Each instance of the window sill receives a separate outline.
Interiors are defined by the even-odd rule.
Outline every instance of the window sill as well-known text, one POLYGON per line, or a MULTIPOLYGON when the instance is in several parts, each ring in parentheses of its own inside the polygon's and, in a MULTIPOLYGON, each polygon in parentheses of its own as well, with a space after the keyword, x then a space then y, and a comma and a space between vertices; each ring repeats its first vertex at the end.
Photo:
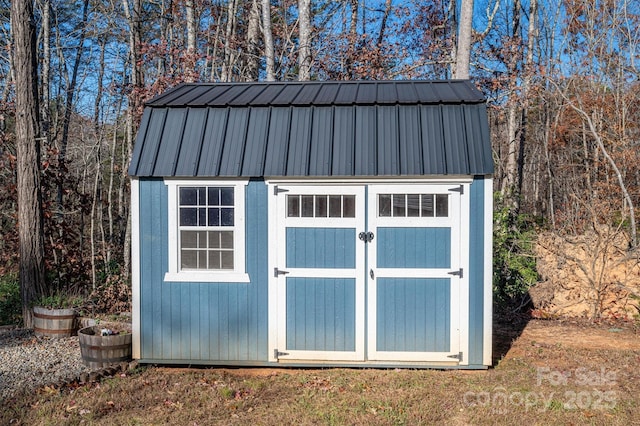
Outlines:
POLYGON ((203 282, 220 283, 228 283, 232 282, 245 283, 250 283, 249 275, 246 273, 236 272, 228 271, 230 272, 204 271, 185 271, 181 272, 167 272, 164 277, 164 282, 188 282, 199 283, 203 282))

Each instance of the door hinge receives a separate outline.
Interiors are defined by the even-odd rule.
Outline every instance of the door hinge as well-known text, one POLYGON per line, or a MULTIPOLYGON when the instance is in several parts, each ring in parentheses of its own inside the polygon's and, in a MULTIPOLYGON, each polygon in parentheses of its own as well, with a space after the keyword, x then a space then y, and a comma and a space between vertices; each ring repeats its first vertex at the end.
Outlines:
POLYGON ((464 187, 461 183, 459 186, 454 188, 450 188, 449 191, 454 192, 459 192, 461 195, 464 194, 464 187))
POLYGON ((463 360, 463 353, 461 352, 457 353, 459 354, 454 354, 446 356, 449 358, 456 359, 460 362, 464 361, 463 360))
POLYGON ((281 188, 277 185, 274 185, 274 195, 277 195, 282 192, 289 192, 289 190, 287 189, 281 188))
POLYGON ((289 355, 289 353, 283 352, 279 352, 278 349, 274 349, 274 357, 277 361, 281 356, 285 356, 289 355))
POLYGON ((460 277, 458 278, 463 278, 463 268, 458 269, 460 270, 448 272, 449 275, 458 276, 460 277))
POLYGON ((274 277, 276 277, 276 278, 280 275, 284 275, 289 273, 288 271, 280 270, 276 267, 274 269, 274 277))

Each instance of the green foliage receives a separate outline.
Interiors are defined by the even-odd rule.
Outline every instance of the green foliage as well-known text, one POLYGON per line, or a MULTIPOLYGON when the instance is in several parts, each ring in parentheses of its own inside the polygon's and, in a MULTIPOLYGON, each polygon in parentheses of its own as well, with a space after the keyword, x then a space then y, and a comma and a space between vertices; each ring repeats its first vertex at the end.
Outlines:
POLYGON ((16 276, 12 275, 0 276, 0 325, 10 325, 19 324, 22 320, 22 315, 20 291, 19 282, 16 276))
POLYGON ((73 296, 67 295, 63 293, 55 293, 55 294, 46 296, 42 296, 37 299, 33 304, 34 306, 38 306, 49 309, 64 309, 78 307, 82 305, 84 301, 82 297, 77 296, 73 296))
POLYGON ((539 278, 536 267, 536 260, 533 248, 533 244, 536 238, 535 223, 530 216, 522 214, 516 215, 503 201, 497 192, 495 198, 494 222, 493 265, 494 270, 493 283, 494 298, 500 307, 515 303, 522 303, 530 287, 536 283, 539 278))

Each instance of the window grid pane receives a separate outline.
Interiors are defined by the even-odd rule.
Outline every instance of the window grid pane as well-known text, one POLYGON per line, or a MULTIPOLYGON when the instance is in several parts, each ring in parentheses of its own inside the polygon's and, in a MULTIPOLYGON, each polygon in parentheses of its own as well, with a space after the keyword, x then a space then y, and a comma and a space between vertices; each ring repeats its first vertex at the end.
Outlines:
POLYGON ((355 195, 286 195, 286 201, 287 217, 324 218, 328 217, 345 218, 351 218, 355 217, 356 210, 355 203, 355 195))
POLYGON ((180 265, 181 269, 188 270, 234 270, 234 231, 229 229, 235 226, 234 187, 179 187, 179 207, 180 265), (204 228, 203 230, 191 229, 187 228, 204 228), (215 230, 210 228, 220 228, 215 230))
POLYGON ((391 215, 391 195, 389 194, 379 194, 379 216, 382 217, 390 217, 391 215))
POLYGON ((393 194, 393 217, 406 217, 406 194, 393 194))
POLYGON ((448 195, 446 194, 437 194, 436 197, 436 217, 448 217, 448 195))
POLYGON ((312 195, 303 195, 302 198, 302 217, 314 217, 314 196, 312 195))
POLYGON ((449 194, 378 194, 378 217, 448 217, 448 206, 449 194))

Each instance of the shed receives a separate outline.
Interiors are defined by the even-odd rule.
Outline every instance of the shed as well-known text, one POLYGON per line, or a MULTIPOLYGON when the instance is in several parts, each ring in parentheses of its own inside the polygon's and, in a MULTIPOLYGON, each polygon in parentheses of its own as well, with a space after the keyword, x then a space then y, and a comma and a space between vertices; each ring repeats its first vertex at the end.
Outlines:
POLYGON ((130 166, 132 206, 133 356, 144 363, 262 366, 345 366, 485 368, 491 364, 492 310, 492 160, 485 98, 469 81, 330 82, 182 84, 146 103, 130 166))

